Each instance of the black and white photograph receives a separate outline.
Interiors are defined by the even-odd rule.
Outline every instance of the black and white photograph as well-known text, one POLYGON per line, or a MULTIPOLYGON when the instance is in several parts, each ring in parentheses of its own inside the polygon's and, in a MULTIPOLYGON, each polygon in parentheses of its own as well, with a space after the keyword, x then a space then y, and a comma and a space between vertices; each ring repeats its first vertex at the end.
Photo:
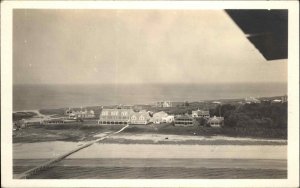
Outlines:
MULTIPOLYGON (((182 8, 178 6, 160 6, 159 2, 153 2, 157 7, 146 8, 142 3, 133 2, 124 7, 124 2, 116 2, 108 6, 109 2, 95 2, 98 8, 71 6, 73 2, 64 2, 67 6, 45 7, 41 1, 29 6, 24 5, 4 2, 1 11, 1 30, 7 26, 8 30, 1 31, 1 118, 2 152, 8 151, 4 158, 10 162, 1 162, 2 170, 11 180, 3 187, 31 185, 31 180, 44 180, 50 181, 65 180, 69 186, 84 186, 87 180, 100 182, 117 180, 114 185, 123 186, 122 180, 141 182, 134 186, 145 186, 141 180, 161 182, 171 179, 169 187, 192 186, 188 180, 215 182, 214 187, 230 186, 239 181, 246 180, 241 186, 255 186, 254 181, 265 187, 292 186, 297 187, 299 171, 298 165, 299 149, 295 147, 299 141, 299 72, 299 51, 294 51, 298 46, 290 38, 298 39, 298 22, 293 22, 298 12, 294 1, 283 6, 266 6, 252 8, 223 6, 215 8, 202 8, 201 2, 182 8), (221 180, 232 180, 222 185, 221 180), (7 172, 4 165, 11 165, 7 172), (4 34, 9 41, 4 43, 4 34), (290 27, 292 22, 296 28, 290 27), (176 181, 183 180, 183 184, 176 181), (10 24, 5 24, 8 19, 10 24)), ((35 186, 48 186, 41 181, 37 181, 35 186)))

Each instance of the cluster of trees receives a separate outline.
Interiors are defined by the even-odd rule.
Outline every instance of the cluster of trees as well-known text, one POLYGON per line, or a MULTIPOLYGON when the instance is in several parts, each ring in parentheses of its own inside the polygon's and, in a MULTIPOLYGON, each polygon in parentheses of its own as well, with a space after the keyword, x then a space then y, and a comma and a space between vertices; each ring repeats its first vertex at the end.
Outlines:
POLYGON ((223 116, 225 121, 225 127, 247 127, 268 128, 272 128, 287 129, 287 103, 273 103, 275 104, 267 103, 252 103, 254 104, 235 105, 227 104, 218 106, 214 109, 210 109, 210 115, 223 116))

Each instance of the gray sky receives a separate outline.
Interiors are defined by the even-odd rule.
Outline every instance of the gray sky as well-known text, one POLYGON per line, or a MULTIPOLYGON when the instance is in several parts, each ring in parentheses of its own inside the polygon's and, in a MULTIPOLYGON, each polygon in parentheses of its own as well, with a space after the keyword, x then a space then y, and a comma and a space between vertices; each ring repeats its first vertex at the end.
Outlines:
POLYGON ((30 83, 35 84, 66 84, 129 83, 225 83, 258 82, 287 82, 287 60, 279 60, 271 62, 267 62, 251 43, 247 40, 243 33, 223 11, 216 10, 100 10, 15 10, 13 21, 13 78, 14 84, 30 83))

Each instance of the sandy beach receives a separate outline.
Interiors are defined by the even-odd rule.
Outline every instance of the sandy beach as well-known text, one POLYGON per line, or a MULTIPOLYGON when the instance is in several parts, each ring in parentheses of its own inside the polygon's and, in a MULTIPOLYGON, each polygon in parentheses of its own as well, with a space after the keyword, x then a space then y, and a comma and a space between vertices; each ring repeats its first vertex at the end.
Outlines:
MULTIPOLYGON (((283 145, 251 145, 247 146, 229 145, 171 145, 149 144, 106 144, 98 143, 82 150, 68 157, 69 158, 225 158, 242 159, 240 158, 249 159, 287 159, 287 146, 283 145)), ((48 159, 56 157, 81 145, 84 142, 44 142, 42 143, 29 143, 15 144, 13 145, 14 159, 48 159)))

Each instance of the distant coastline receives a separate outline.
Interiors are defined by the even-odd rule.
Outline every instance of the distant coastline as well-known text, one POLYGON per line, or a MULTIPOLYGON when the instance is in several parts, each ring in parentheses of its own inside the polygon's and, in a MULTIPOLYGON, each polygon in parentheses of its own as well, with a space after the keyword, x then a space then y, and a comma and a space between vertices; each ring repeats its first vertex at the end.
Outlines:
POLYGON ((81 84, 72 85, 66 84, 13 84, 13 111, 18 111, 42 109, 88 106, 114 105, 121 104, 129 105, 138 104, 153 104, 157 101, 165 100, 174 101, 186 101, 193 102, 207 100, 230 99, 242 99, 249 96, 258 97, 268 97, 279 96, 287 94, 287 83, 239 83, 235 84, 100 84, 102 85, 94 84, 85 85, 81 84))

